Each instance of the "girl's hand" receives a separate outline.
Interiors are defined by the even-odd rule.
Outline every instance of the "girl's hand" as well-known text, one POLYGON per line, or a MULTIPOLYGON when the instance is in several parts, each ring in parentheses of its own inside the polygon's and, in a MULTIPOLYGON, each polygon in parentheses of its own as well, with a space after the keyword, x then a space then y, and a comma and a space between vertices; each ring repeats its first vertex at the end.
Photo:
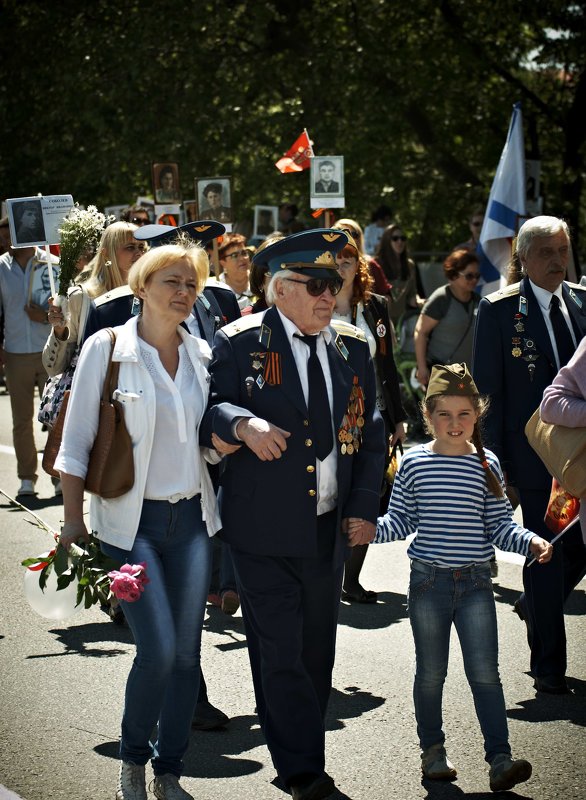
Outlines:
POLYGON ((59 543, 65 550, 69 550, 70 545, 79 542, 77 541, 89 542, 90 537, 84 522, 80 521, 81 522, 67 522, 63 525, 59 539, 59 543))
POLYGON ((352 546, 371 543, 374 538, 376 531, 376 525, 366 520, 357 518, 348 518, 347 523, 347 528, 349 545, 352 546))
POLYGON ((551 560, 553 553, 553 546, 548 541, 537 536, 536 536, 531 540, 530 549, 531 553, 533 554, 538 563, 543 564, 548 562, 551 560))

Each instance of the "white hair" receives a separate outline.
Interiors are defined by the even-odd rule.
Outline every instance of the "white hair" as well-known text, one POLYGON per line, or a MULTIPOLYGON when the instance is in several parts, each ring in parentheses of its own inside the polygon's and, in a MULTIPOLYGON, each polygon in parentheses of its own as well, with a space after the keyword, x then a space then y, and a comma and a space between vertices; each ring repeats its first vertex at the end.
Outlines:
POLYGON ((294 277, 296 274, 292 270, 284 269, 272 275, 268 286, 265 292, 265 297, 268 305, 274 305, 276 297, 276 284, 288 278, 294 277))
POLYGON ((552 236, 563 230, 569 242, 570 236, 569 229, 567 223, 563 220, 556 217, 543 215, 532 218, 526 221, 521 227, 518 234, 516 242, 516 249, 519 256, 522 260, 527 256, 531 243, 534 238, 552 236))

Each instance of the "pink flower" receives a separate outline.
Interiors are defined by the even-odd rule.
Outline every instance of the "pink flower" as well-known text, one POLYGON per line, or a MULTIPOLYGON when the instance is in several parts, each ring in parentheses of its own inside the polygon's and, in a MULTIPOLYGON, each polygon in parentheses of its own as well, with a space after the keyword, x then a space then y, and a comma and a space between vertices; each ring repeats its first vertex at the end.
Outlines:
POLYGON ((149 580, 146 574, 146 563, 143 562, 137 565, 123 564, 119 570, 114 570, 108 573, 110 580, 110 589, 112 593, 117 599, 129 602, 134 602, 140 598, 140 596, 149 580))

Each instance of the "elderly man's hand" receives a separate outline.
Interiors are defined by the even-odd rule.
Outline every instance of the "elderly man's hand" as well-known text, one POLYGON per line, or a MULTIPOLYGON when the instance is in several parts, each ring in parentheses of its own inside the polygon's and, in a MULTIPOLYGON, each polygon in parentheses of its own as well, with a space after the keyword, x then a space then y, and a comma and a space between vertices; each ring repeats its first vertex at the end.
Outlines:
POLYGON ((48 323, 47 312, 43 308, 33 303, 30 304, 24 307, 24 309, 28 316, 30 320, 39 323, 48 323))
POLYGON ((261 418, 254 417, 241 419, 236 430, 237 435, 257 456, 261 461, 271 461, 281 457, 281 453, 287 449, 286 440, 291 434, 261 418))
POLYGON ((347 526, 349 546, 361 545, 370 543, 374 538, 376 531, 376 525, 366 520, 358 518, 349 518, 343 521, 343 530, 345 523, 347 526))

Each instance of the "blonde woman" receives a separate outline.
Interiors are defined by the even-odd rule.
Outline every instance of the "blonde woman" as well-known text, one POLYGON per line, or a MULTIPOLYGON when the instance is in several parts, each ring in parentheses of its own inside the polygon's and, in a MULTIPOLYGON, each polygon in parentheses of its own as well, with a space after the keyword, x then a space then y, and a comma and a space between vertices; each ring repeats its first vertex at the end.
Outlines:
POLYGON ((132 235, 138 226, 125 222, 114 222, 104 231, 96 254, 88 266, 90 273, 89 278, 83 283, 70 289, 68 293, 69 307, 68 319, 66 321, 62 310, 49 301, 48 319, 52 329, 43 351, 43 364, 50 377, 63 372, 69 364, 78 344, 81 340, 91 300, 116 288, 127 284, 129 271, 134 262, 145 252, 146 247, 145 243, 136 241, 132 235))

